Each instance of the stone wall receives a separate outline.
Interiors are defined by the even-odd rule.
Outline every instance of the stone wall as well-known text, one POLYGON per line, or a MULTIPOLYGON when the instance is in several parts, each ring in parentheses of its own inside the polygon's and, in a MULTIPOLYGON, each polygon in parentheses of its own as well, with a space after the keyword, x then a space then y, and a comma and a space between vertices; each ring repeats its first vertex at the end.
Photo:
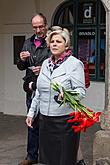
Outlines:
POLYGON ((106 13, 106 44, 106 58, 105 79, 105 106, 103 114, 102 113, 101 124, 102 130, 98 131, 95 135, 95 137, 93 147, 93 164, 96 165, 110 165, 110 0, 102 0, 103 3, 105 7, 106 13))

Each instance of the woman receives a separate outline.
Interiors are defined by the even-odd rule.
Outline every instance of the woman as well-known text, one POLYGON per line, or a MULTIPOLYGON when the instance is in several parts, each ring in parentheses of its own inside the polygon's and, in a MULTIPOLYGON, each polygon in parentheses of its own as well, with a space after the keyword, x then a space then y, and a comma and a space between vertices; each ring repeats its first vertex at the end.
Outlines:
POLYGON ((69 50, 70 44, 70 38, 68 30, 64 28, 57 27, 57 29, 49 33, 47 39, 52 55, 49 59, 45 60, 42 66, 37 82, 37 87, 36 94, 32 102, 31 107, 27 116, 26 122, 28 126, 32 127, 32 123, 35 112, 38 113, 38 104, 40 107, 40 113, 39 120, 40 124, 39 133, 40 133, 39 142, 40 147, 39 150, 40 159, 40 163, 43 163, 47 165, 77 165, 77 152, 79 144, 79 133, 75 133, 71 128, 71 124, 66 121, 71 118, 69 114, 73 111, 68 104, 65 106, 63 105, 59 106, 59 102, 63 97, 63 91, 59 95, 52 87, 50 82, 56 83, 68 90, 72 90, 78 92, 82 99, 85 95, 85 82, 83 65, 81 61, 72 56, 72 52, 69 50))

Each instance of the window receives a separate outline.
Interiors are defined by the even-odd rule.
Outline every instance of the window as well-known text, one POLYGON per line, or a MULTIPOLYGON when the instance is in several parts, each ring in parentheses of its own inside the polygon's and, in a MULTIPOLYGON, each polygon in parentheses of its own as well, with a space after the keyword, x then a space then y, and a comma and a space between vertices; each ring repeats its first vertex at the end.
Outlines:
POLYGON ((100 32, 100 41, 99 54, 99 75, 100 77, 104 77, 105 73, 105 30, 101 29, 100 32))
POLYGON ((14 64, 17 64, 17 60, 19 57, 19 55, 22 49, 24 41, 25 41, 25 36, 15 36, 13 37, 13 41, 14 55, 14 64))
POLYGON ((90 78, 92 80, 99 81, 103 81, 105 77, 105 52, 106 38, 105 40, 106 34, 105 36, 106 30, 105 23, 106 17, 105 8, 100 0, 69 0, 60 4, 56 9, 53 15, 51 25, 57 25, 68 28, 70 32, 71 36, 71 47, 73 50, 75 56, 84 62, 88 63, 90 78))
POLYGON ((59 6, 58 7, 55 12, 55 16, 54 14, 53 17, 51 24, 53 25, 57 25, 64 26, 66 27, 67 25, 69 29, 72 25, 73 27, 74 21, 74 12, 72 11, 76 10, 74 8, 73 2, 69 1, 68 2, 64 2, 59 6))
POLYGON ((105 15, 106 17, 105 9, 103 5, 100 5, 100 22, 101 24, 105 24, 106 20, 105 22, 106 18, 105 15))
POLYGON ((93 29, 86 29, 88 30, 83 29, 79 29, 78 32, 78 57, 81 61, 86 62, 88 63, 89 71, 90 75, 93 76, 95 75, 96 71, 96 52, 95 47, 96 43, 95 36, 95 30, 93 29))

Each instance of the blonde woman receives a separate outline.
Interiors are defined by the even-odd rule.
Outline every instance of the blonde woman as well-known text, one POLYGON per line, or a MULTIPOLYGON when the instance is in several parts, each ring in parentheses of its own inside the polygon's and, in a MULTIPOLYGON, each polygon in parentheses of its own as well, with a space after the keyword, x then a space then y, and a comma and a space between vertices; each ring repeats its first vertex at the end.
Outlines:
POLYGON ((32 101, 32 103, 27 116, 26 122, 29 127, 32 127, 33 118, 36 111, 36 115, 38 112, 37 106, 40 105, 39 126, 40 124, 39 133, 39 147, 40 163, 43 163, 47 165, 77 165, 77 150, 78 152, 80 134, 73 131, 70 123, 66 122, 71 118, 69 114, 73 111, 68 105, 64 106, 62 104, 59 108, 59 102, 63 97, 63 91, 58 96, 58 93, 52 89, 51 85, 51 81, 54 83, 58 83, 68 90, 72 90, 78 92, 82 99, 85 95, 85 83, 83 63, 79 60, 72 56, 72 53, 70 49, 70 38, 68 30, 64 28, 59 27, 59 28, 55 30, 50 32, 47 38, 47 41, 49 45, 50 49, 52 53, 51 57, 44 61, 37 81, 37 88, 35 96, 32 101))

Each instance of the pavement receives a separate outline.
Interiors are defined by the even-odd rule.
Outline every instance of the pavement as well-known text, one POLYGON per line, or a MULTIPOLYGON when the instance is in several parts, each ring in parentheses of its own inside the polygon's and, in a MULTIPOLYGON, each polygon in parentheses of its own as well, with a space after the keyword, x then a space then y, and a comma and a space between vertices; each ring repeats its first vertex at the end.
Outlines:
MULTIPOLYGON (((2 113, 0 113, 0 165, 18 165, 19 162, 25 158, 26 154, 26 150, 27 134, 27 127, 25 123, 25 117, 23 116, 5 115, 2 113)), ((87 130, 85 133, 81 133, 81 140, 80 140, 82 152, 83 152, 83 156, 87 164, 88 165, 93 165, 92 161, 93 159, 93 143, 94 137, 96 132, 101 129, 100 124, 98 123, 93 126, 87 129, 87 130)), ((36 164, 39 165, 41 164, 36 164)))

